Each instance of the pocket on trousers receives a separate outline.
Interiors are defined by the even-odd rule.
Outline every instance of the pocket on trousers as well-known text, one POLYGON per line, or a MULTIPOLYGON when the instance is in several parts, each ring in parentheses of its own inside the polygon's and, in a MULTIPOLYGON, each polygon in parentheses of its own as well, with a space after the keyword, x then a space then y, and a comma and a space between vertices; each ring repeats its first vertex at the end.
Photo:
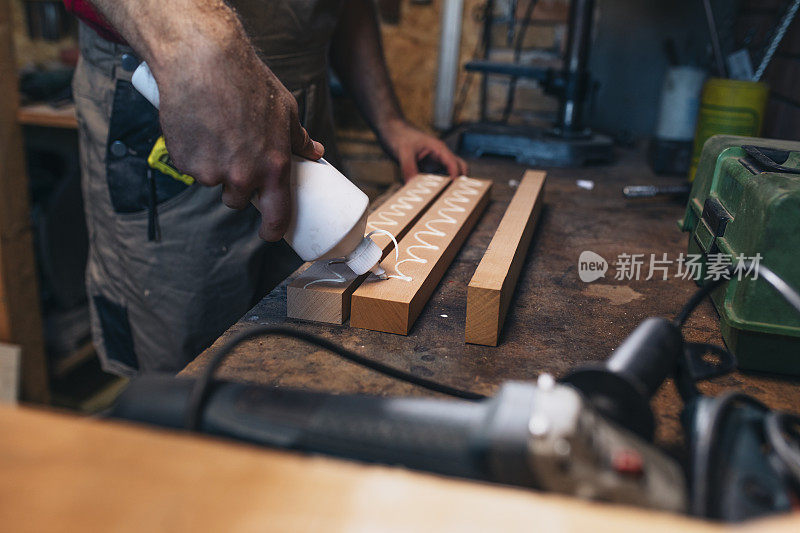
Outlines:
POLYGON ((138 360, 134 348, 133 337, 130 325, 127 308, 113 302, 104 296, 99 295, 93 297, 93 302, 101 326, 106 355, 109 359, 135 370, 139 369, 138 360))
POLYGON ((146 211, 152 204, 152 188, 154 184, 156 205, 174 198, 190 186, 152 169, 153 184, 149 183, 147 157, 161 132, 158 117, 158 112, 128 81, 118 80, 116 84, 110 121, 106 150, 106 177, 112 206, 116 213, 136 213, 146 211))

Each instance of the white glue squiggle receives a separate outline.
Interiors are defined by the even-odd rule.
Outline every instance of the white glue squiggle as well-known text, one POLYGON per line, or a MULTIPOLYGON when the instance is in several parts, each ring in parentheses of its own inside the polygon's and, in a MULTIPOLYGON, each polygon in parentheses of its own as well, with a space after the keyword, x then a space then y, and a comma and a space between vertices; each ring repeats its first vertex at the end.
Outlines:
POLYGON ((425 264, 429 261, 418 256, 412 250, 416 249, 431 250, 439 250, 439 247, 426 241, 422 236, 439 237, 445 236, 447 234, 433 226, 437 224, 454 224, 458 221, 447 213, 460 213, 467 210, 463 207, 455 204, 462 204, 471 202, 469 196, 477 195, 481 185, 480 181, 462 176, 457 180, 448 197, 443 200, 447 207, 440 209, 437 214, 440 218, 428 221, 425 225, 425 229, 418 231, 414 234, 414 239, 421 244, 410 245, 404 252, 411 257, 399 261, 395 265, 395 273, 387 277, 409 282, 413 280, 410 276, 403 274, 399 267, 404 263, 411 262, 425 264))
POLYGON ((432 193, 435 187, 441 184, 446 178, 430 174, 421 176, 416 185, 408 190, 393 203, 385 208, 382 207, 375 215, 378 220, 370 221, 366 227, 373 230, 382 229, 378 226, 396 226, 400 223, 394 217, 403 217, 407 211, 414 209, 413 203, 417 203, 426 199, 421 195, 428 195, 432 193))
POLYGON ((375 229, 367 234, 366 237, 368 238, 377 233, 384 234, 389 237, 394 246, 395 256, 395 261, 399 260, 399 246, 398 242, 393 234, 387 230, 381 229, 375 229))
POLYGON ((302 287, 305 289, 314 284, 319 283, 327 282, 336 283, 344 283, 346 280, 342 275, 330 268, 330 265, 335 264, 340 264, 344 263, 344 260, 333 260, 326 262, 325 268, 333 275, 337 278, 326 278, 318 279, 311 281, 302 287))

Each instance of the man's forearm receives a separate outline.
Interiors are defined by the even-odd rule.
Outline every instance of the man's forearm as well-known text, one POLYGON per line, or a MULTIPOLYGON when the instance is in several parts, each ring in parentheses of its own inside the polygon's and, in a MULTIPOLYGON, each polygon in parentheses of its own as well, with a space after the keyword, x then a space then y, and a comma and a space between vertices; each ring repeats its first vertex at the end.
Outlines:
POLYGON ((224 49, 239 49, 239 54, 249 53, 249 42, 243 29, 234 12, 221 0, 91 0, 93 4, 149 65, 158 79, 159 73, 170 68, 177 68, 182 63, 188 68, 194 55, 215 54, 224 49))
POLYGON ((331 53, 333 65, 345 86, 356 101, 362 113, 378 136, 386 152, 399 163, 403 179, 408 180, 418 173, 418 161, 428 158, 441 164, 452 178, 467 173, 467 164, 452 153, 442 141, 412 126, 405 121, 391 83, 383 52, 376 9, 372 0, 346 0, 334 37, 331 53))
POLYGON ((373 129, 381 136, 394 123, 404 119, 390 79, 384 57, 376 10, 372 0, 348 0, 345 4, 332 44, 332 57, 333 65, 342 82, 355 99, 362 113, 373 129))
POLYGON ((149 65, 158 83, 160 96, 159 119, 171 158, 179 168, 206 186, 222 185, 222 201, 231 208, 240 209, 247 207, 255 193, 262 220, 259 234, 266 240, 279 240, 288 228, 291 212, 290 176, 292 153, 311 159, 320 159, 324 150, 321 144, 313 141, 300 123, 297 102, 276 76, 258 57, 235 13, 222 0, 90 0, 149 65))

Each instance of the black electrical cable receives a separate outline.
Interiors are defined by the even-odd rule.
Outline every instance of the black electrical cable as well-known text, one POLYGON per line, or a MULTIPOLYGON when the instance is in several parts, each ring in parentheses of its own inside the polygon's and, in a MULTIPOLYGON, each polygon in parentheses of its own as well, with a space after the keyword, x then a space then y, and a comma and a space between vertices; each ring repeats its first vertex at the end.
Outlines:
POLYGON ((770 445, 785 469, 787 474, 796 485, 800 486, 800 449, 798 445, 800 441, 800 417, 792 414, 771 412, 766 416, 764 425, 767 441, 770 445))
MULTIPOLYGON (((760 276, 770 285, 800 314, 800 294, 790 286, 772 270, 761 264, 754 265, 752 261, 739 262, 738 267, 730 266, 728 272, 729 277, 721 277, 702 286, 695 292, 683 307, 674 320, 674 324, 679 328, 683 327, 690 316, 704 298, 729 280, 731 275, 735 273, 737 268, 747 268, 749 272, 754 272, 754 276, 760 276)), ((684 402, 687 402, 698 395, 699 391, 695 385, 696 378, 693 374, 691 356, 688 351, 683 354, 685 360, 680 363, 675 378, 678 391, 684 402)), ((729 356, 735 366, 735 357, 724 347, 711 344, 704 344, 708 351, 715 353, 720 359, 722 365, 726 356, 729 356)))
POLYGON ((461 399, 474 400, 486 399, 484 395, 459 389, 414 375, 362 356, 321 337, 283 326, 255 326, 238 333, 215 353, 191 390, 185 416, 185 428, 194 431, 199 429, 201 414, 216 370, 237 345, 247 340, 266 335, 280 335, 295 338, 323 348, 344 359, 385 375, 432 391, 461 399))
POLYGON ((684 343, 683 357, 679 359, 674 377, 676 387, 684 403, 687 404, 701 394, 695 383, 711 379, 715 377, 728 374, 736 368, 736 358, 725 347, 710 343, 684 343), (716 362, 705 361, 701 356, 708 354, 716 358, 716 362))
POLYGON ((712 479, 716 474, 721 455, 718 451, 719 439, 721 435, 722 423, 726 414, 737 404, 745 404, 761 410, 766 411, 767 407, 757 400, 742 393, 730 392, 715 399, 704 414, 703 424, 699 425, 703 430, 698 433, 695 442, 692 465, 692 483, 690 507, 690 513, 695 516, 710 518, 714 518, 714 503, 711 499, 713 495, 708 489, 711 487, 712 479))
MULTIPOLYGON (((748 272, 752 270, 755 276, 762 278, 769 284, 800 314, 800 294, 773 271, 768 267, 762 264, 753 265, 753 262, 742 262, 738 268, 747 268, 748 272)), ((729 278, 721 277, 701 287, 695 292, 676 317, 674 322, 679 327, 683 327, 689 317, 703 299, 717 288, 729 280, 729 278)), ((736 268, 732 266, 729 269, 729 274, 736 273, 736 268)))
POLYGON ((696 308, 705 298, 708 295, 717 288, 729 280, 724 278, 720 278, 702 286, 694 293, 675 318, 674 322, 679 328, 684 326, 689 317, 696 308))
MULTIPOLYGON (((754 265, 752 261, 739 262, 738 267, 730 266, 728 270, 728 277, 722 276, 699 288, 690 298, 675 318, 674 323, 678 328, 682 328, 692 313, 703 300, 707 296, 730 279, 730 275, 736 273, 736 268, 747 268, 754 271, 754 275, 760 275, 800 313, 800 295, 780 277, 767 267, 760 264, 754 265)), ((700 394, 695 384, 697 378, 692 370, 692 356, 687 349, 684 353, 684 360, 680 362, 675 375, 675 382, 679 393, 684 402, 688 402, 700 394)), ((728 350, 723 347, 711 344, 704 344, 705 350, 716 354, 720 359, 721 364, 725 364, 725 356, 729 356, 731 364, 735 366, 735 358, 728 350)))

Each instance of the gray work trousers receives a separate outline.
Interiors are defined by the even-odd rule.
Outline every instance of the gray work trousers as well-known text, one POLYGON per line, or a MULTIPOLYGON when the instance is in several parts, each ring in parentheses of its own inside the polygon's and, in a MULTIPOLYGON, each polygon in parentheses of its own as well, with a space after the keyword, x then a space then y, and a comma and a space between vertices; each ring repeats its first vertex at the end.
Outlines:
MULTIPOLYGON (((135 53, 130 48, 104 40, 83 24, 80 35, 81 58, 73 81, 79 127, 83 192, 90 244, 86 280, 94 340, 105 370, 124 375, 155 371, 178 372, 246 312, 273 287, 302 263, 285 242, 265 243, 257 235, 261 215, 252 207, 237 212, 221 203, 221 187, 188 186, 148 168, 146 158, 160 132, 157 112, 130 84, 131 71, 122 67, 122 55, 135 53)), ((336 162, 327 78, 327 45, 339 8, 339 2, 324 2, 327 11, 314 19, 328 30, 311 37, 297 30, 306 41, 296 54, 282 48, 272 58, 269 50, 259 49, 265 61, 298 99, 302 120, 312 136, 326 144, 327 156, 336 162)), ((259 15, 278 25, 280 17, 293 19, 292 7, 285 1, 268 3, 284 15, 266 12, 259 15)), ((266 28, 262 40, 282 37, 266 28)), ((293 35, 285 32, 279 44, 285 47, 293 35)), ((315 3, 302 0, 298 8, 315 3)))

